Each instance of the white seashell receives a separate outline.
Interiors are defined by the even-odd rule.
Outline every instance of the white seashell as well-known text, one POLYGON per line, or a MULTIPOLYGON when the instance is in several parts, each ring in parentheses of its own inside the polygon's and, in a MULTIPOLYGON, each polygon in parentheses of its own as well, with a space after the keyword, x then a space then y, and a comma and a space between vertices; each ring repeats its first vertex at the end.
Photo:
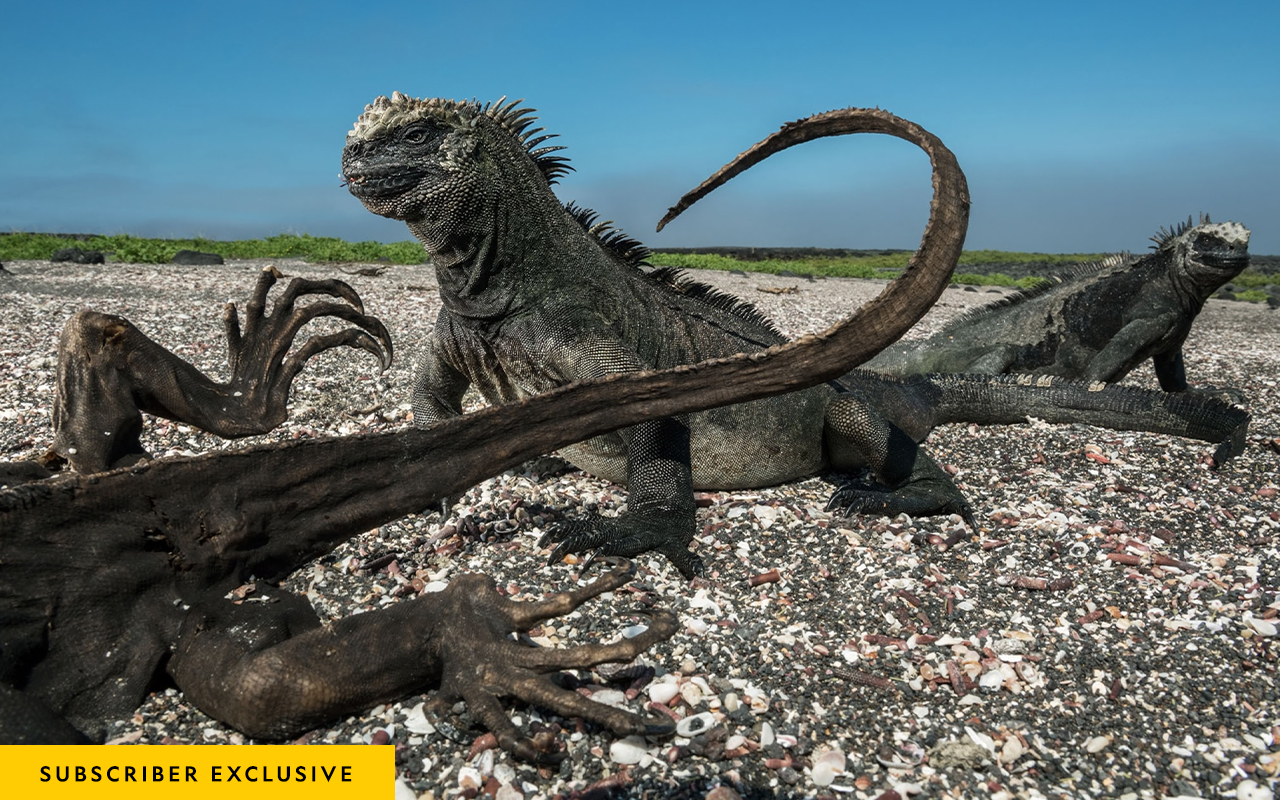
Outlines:
POLYGON ((1018 737, 1014 736, 1009 736, 1004 742, 999 755, 999 761, 1005 764, 1011 763, 1026 753, 1026 748, 1018 737))
POLYGON ((648 630, 648 625, 638 624, 623 629, 622 636, 627 639, 631 639, 636 637, 648 630))
POLYGON ((706 634, 710 627, 708 623, 698 618, 691 618, 686 621, 686 630, 695 635, 701 637, 706 634))
POLYGON ((440 592, 447 588, 449 584, 443 581, 432 581, 425 584, 423 591, 425 593, 433 593, 440 592))
POLYGON ((966 726, 965 730, 970 739, 976 744, 991 753, 995 753, 995 743, 992 737, 984 733, 979 732, 970 727, 966 726))
POLYGON ((648 749, 642 736, 630 736, 623 739, 615 741, 611 744, 609 750, 610 760, 614 763, 627 765, 632 764, 637 764, 642 760, 648 749))
POLYGON ((725 695, 723 702, 724 711, 731 713, 739 709, 741 705, 738 695, 734 692, 730 692, 725 695))
POLYGON ((677 735, 687 738, 691 738, 705 732, 715 725, 716 720, 714 715, 709 712, 703 712, 683 718, 677 724, 676 731, 677 735))
POLYGON ((993 690, 1001 688, 1004 682, 1004 675, 998 670, 991 670, 982 674, 979 679, 979 686, 983 689, 993 690))
POLYGON ((680 687, 680 693, 686 703, 691 707, 695 707, 703 700, 703 691, 698 685, 692 682, 685 682, 680 687))
POLYGON ((1255 632, 1260 636, 1267 637, 1272 637, 1277 635, 1277 626, 1274 622, 1249 615, 1245 616, 1245 623, 1255 632))
POLYGON ((654 682, 647 687, 647 691, 651 700, 656 703, 667 704, 680 692, 679 685, 673 681, 654 682))
POLYGON ((764 722, 761 727, 760 736, 760 746, 767 747, 775 743, 776 740, 774 731, 772 727, 768 722, 764 722))
POLYGON ((473 788, 478 790, 483 782, 480 772, 474 768, 469 766, 465 766, 459 769, 458 778, 458 784, 459 788, 464 790, 473 788))
POLYGON ((504 783, 499 788, 494 796, 494 800, 523 800, 524 794, 511 783, 504 783))
POLYGON ((827 763, 823 762, 814 764, 811 770, 811 778, 816 785, 822 787, 830 786, 837 774, 832 766, 827 763))
POLYGON ((707 594, 707 590, 701 588, 689 602, 690 608, 703 608, 708 610, 714 615, 719 616, 723 613, 721 607, 716 603, 708 598, 707 594))
POLYGON ((814 783, 820 786, 829 786, 838 775, 844 774, 846 767, 846 760, 845 755, 838 747, 831 747, 821 754, 815 761, 811 771, 811 775, 814 783))
POLYGON ((492 775, 493 770, 495 763, 495 752, 492 748, 482 752, 473 760, 472 765, 479 770, 480 774, 485 777, 492 775))
POLYGON ((431 722, 428 721, 425 715, 423 703, 419 703, 410 710, 404 723, 404 727, 412 733, 423 735, 429 735, 434 733, 435 729, 431 722))
POLYGON ((725 741, 724 748, 727 750, 734 750, 742 746, 746 741, 745 736, 738 734, 733 734, 725 741))
POLYGON ((1100 752, 1111 744, 1112 738, 1108 736, 1095 736, 1085 742, 1085 747, 1087 753, 1094 754, 1100 752))
POLYGON ((512 783, 516 777, 516 773, 514 767, 507 763, 500 763, 494 766, 492 774, 500 782, 505 784, 512 783))
POLYGON ((1272 790, 1266 786, 1258 783, 1252 780, 1242 780, 1236 787, 1236 797, 1240 800, 1273 800, 1274 794, 1272 790))
POLYGON ((625 705, 627 701, 626 695, 623 691, 614 689, 603 689, 592 692, 590 700, 614 707, 621 707, 625 705))
POLYGON ((402 777, 397 777, 395 783, 394 800, 417 800, 417 795, 404 781, 402 777))

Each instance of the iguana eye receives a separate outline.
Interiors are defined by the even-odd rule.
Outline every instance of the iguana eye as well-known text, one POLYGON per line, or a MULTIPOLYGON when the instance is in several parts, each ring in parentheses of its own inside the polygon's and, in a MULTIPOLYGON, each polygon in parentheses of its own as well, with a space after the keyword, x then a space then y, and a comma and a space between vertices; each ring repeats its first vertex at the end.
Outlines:
POLYGON ((416 145, 425 143, 430 137, 430 131, 423 125, 408 127, 401 136, 402 141, 407 143, 416 145))

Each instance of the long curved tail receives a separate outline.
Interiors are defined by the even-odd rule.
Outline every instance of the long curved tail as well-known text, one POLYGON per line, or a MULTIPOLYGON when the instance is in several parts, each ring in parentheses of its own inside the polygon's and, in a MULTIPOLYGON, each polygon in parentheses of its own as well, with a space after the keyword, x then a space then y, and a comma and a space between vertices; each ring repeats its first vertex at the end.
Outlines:
POLYGON ((931 158, 933 189, 929 217, 920 246, 901 276, 875 299, 863 306, 854 317, 822 334, 830 338, 853 322, 860 332, 857 350, 850 349, 846 370, 864 362, 907 332, 932 306, 946 287, 959 258, 967 230, 970 202, 966 179, 951 151, 935 136, 914 123, 879 109, 846 108, 830 111, 784 124, 780 129, 739 155, 672 206, 656 227, 658 231, 711 191, 773 154, 802 143, 829 136, 859 133, 877 133, 895 136, 918 146, 931 158))

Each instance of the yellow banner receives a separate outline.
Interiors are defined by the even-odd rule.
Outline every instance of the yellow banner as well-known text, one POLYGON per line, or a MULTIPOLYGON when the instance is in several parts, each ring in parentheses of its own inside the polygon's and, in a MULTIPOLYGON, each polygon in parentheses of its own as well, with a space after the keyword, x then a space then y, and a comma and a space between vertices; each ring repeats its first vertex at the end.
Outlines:
POLYGON ((275 799, 373 798, 394 793, 394 748, 389 746, 354 745, 156 746, 82 746, 0 745, 0 766, 4 773, 4 796, 19 798, 155 798, 193 800, 208 798, 236 799, 266 791, 275 799))

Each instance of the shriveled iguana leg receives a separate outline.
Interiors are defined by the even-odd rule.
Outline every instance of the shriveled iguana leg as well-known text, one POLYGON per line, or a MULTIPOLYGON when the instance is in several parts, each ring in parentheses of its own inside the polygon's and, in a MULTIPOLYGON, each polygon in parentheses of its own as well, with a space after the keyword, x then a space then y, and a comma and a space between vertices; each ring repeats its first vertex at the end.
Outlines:
POLYGON ((653 551, 665 555, 685 578, 690 578, 703 572, 702 560, 688 549, 696 530, 690 459, 690 430, 682 419, 663 419, 640 424, 622 433, 627 444, 628 486, 628 505, 626 511, 613 518, 592 514, 582 519, 564 522, 550 529, 541 539, 540 546, 555 543, 549 562, 554 563, 566 554, 594 551, 591 557, 616 556, 630 557, 653 551))
POLYGON ((294 278, 277 300, 270 314, 264 312, 268 291, 282 275, 272 267, 263 271, 246 309, 243 332, 235 306, 228 303, 224 312, 228 341, 229 381, 219 384, 141 333, 126 318, 90 311, 81 312, 67 322, 60 339, 57 390, 54 406, 55 450, 81 472, 99 471, 147 457, 139 439, 142 427, 141 411, 183 422, 228 439, 267 432, 285 420, 290 384, 309 359, 320 352, 343 345, 370 351, 379 358, 384 369, 391 361, 392 347, 389 333, 380 321, 363 313, 362 303, 354 290, 342 281, 294 278), (311 337, 292 355, 287 355, 299 330, 312 319, 329 316, 352 323, 352 328, 311 337), (299 295, 329 294, 346 302, 315 302, 295 308, 299 295))
POLYGON ((959 514, 974 531, 977 525, 970 506, 951 479, 915 441, 896 425, 888 421, 859 398, 843 394, 834 399, 827 409, 825 439, 831 468, 837 471, 852 471, 869 466, 883 487, 867 487, 847 484, 838 488, 829 501, 828 508, 838 508, 848 513, 877 514, 891 516, 902 513, 918 516, 959 514))
POLYGON ((509 634, 526 631, 539 621, 573 611, 588 599, 625 584, 635 572, 630 564, 618 561, 613 570, 586 587, 531 604, 504 599, 490 577, 471 573, 456 578, 446 590, 321 626, 305 599, 282 592, 268 592, 270 602, 235 605, 222 599, 192 608, 168 669, 189 699, 202 711, 254 737, 269 739, 289 738, 330 720, 438 686, 443 697, 465 699, 473 714, 495 734, 501 746, 523 760, 556 763, 564 756, 543 754, 512 723, 498 700, 508 695, 567 716, 585 717, 621 735, 662 735, 672 732, 673 725, 600 704, 555 686, 545 673, 631 659, 676 631, 675 617, 666 611, 649 612, 650 628, 633 639, 561 649, 531 648, 513 641, 509 634))

